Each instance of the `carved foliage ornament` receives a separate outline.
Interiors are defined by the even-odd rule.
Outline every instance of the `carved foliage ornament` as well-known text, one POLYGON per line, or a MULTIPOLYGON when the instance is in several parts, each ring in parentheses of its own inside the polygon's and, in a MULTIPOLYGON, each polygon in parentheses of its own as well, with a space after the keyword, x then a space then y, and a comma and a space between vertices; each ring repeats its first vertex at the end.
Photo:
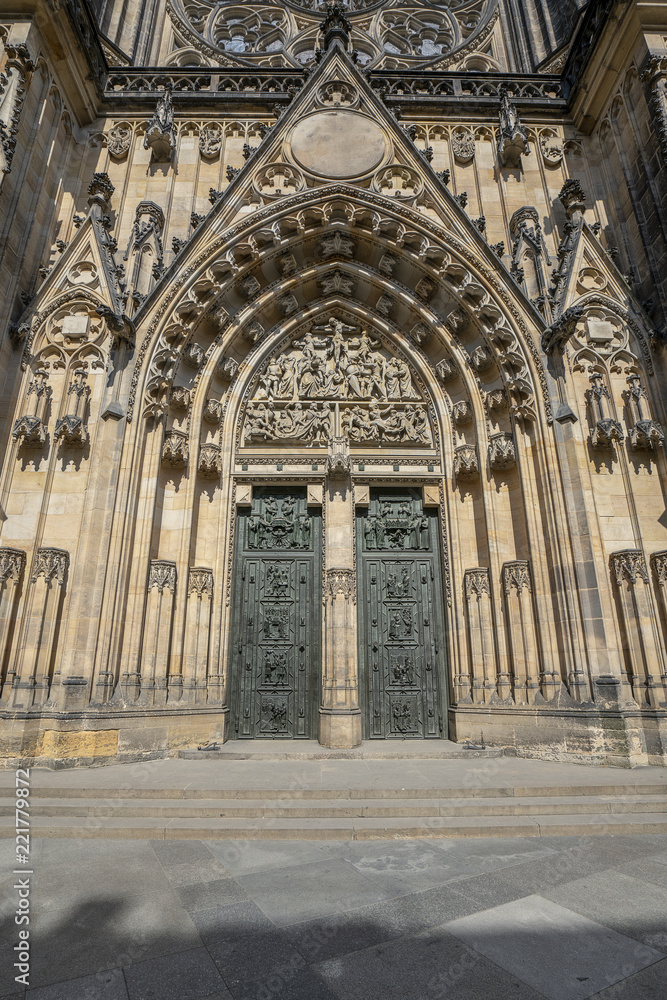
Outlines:
POLYGON ((17 585, 24 571, 26 560, 26 553, 22 550, 8 547, 0 548, 0 583, 4 583, 11 580, 17 585))
POLYGON ((171 594, 175 593, 177 572, 175 562, 164 560, 151 560, 148 579, 148 590, 157 589, 161 595, 165 590, 171 594))
POLYGON ((31 582, 35 583, 41 576, 47 584, 55 581, 58 586, 62 586, 65 580, 69 564, 69 552, 58 548, 46 547, 37 549, 31 576, 31 582))
POLYGON ((658 582, 661 587, 667 587, 667 551, 662 551, 651 554, 651 563, 655 571, 658 582))
POLYGON ((529 565, 528 561, 514 561, 503 565, 503 583, 505 594, 510 594, 512 589, 516 589, 520 595, 525 587, 530 593, 531 589, 531 583, 529 565))
POLYGON ((172 429, 166 432, 162 450, 162 459, 164 464, 173 468, 182 468, 187 464, 189 456, 189 451, 188 438, 186 434, 172 429))
POLYGON ((213 592, 213 572, 211 569, 199 567, 192 567, 189 572, 188 591, 190 595, 196 594, 197 597, 201 599, 205 594, 212 600, 213 592))
POLYGON ((200 451, 198 467, 198 472, 201 477, 209 479, 216 479, 220 476, 222 469, 221 449, 219 445, 212 443, 202 444, 200 451))
POLYGON ((343 597, 346 601, 351 599, 352 603, 356 603, 356 571, 348 569, 332 569, 327 571, 326 576, 326 589, 328 594, 333 601, 338 597, 343 597))
POLYGON ((515 449, 513 435, 508 432, 502 432, 491 436, 489 440, 489 463, 492 469, 498 471, 510 469, 515 465, 516 461, 515 449))
POLYGON ((643 553, 641 550, 629 549, 612 554, 610 559, 611 565, 617 583, 620 587, 626 579, 634 585, 639 577, 644 583, 649 584, 649 578, 643 553))
POLYGON ((479 475, 479 466, 476 448, 471 445, 461 445, 455 449, 453 468, 454 474, 457 479, 464 480, 471 480, 476 479, 479 475))
POLYGON ((490 590, 489 571, 485 568, 473 568, 465 571, 464 578, 464 588, 466 597, 469 602, 474 596, 479 602, 484 594, 490 596, 490 590))

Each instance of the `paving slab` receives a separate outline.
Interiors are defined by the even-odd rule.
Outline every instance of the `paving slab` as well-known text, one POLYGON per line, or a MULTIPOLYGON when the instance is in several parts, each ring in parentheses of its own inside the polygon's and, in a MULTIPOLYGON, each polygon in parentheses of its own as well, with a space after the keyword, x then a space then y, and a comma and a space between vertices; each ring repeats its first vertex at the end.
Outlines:
POLYGON ((119 967, 123 968, 152 957, 158 957, 191 949, 201 945, 196 928, 189 915, 174 892, 142 893, 140 881, 135 892, 127 888, 122 891, 99 891, 95 886, 93 877, 85 882, 73 872, 69 889, 56 895, 45 892, 37 894, 38 916, 33 933, 31 985, 46 985, 119 967))
POLYGON ((35 989, 28 992, 29 1000, 129 1000, 125 979, 122 969, 113 969, 98 974, 35 989))
POLYGON ((474 912, 475 904, 450 887, 440 886, 433 889, 406 895, 351 911, 331 914, 284 927, 283 932, 286 937, 308 962, 320 962, 365 949, 381 943, 421 931, 449 920, 474 912))
POLYGON ((286 868, 324 860, 331 857, 331 845, 309 841, 251 841, 235 840, 221 841, 207 841, 207 847, 222 863, 228 871, 234 875, 248 874, 265 870, 286 868))
POLYGON ((544 1000, 543 996, 502 969, 479 953, 473 951, 439 927, 315 965, 340 1000, 444 1000, 454 997, 458 1000, 484 1000, 511 997, 515 1000, 544 1000))
POLYGON ((198 910, 193 916, 202 940, 224 981, 234 995, 251 990, 260 980, 272 977, 291 978, 296 971, 306 967, 307 962, 282 932, 254 902, 247 901, 230 906, 198 910))
POLYGON ((222 978, 207 950, 202 947, 193 950, 136 963, 125 971, 125 976, 129 1000, 203 1000, 215 994, 221 998, 231 998, 222 978))
POLYGON ((285 870, 272 870, 238 877, 238 882, 244 890, 278 926, 303 920, 315 915, 349 910, 387 898, 387 893, 362 875, 352 866, 341 860, 331 859, 285 870))
POLYGON ((518 977, 550 1000, 583 1000, 638 971, 663 959, 663 954, 611 929, 540 896, 533 895, 446 923, 444 929, 476 952, 482 954, 508 972, 518 977))
POLYGON ((667 954, 667 888, 661 888, 615 870, 611 879, 608 872, 599 873, 540 892, 544 897, 630 937, 667 954))
MULTIPOLYGON (((667 993, 667 943, 661 935, 666 910, 667 838, 663 835, 461 839, 452 836, 360 842, 341 830, 341 839, 313 841, 89 840, 36 840, 34 846, 33 945, 32 988, 25 996, 48 1000, 134 1000, 153 990, 156 1000, 164 1000, 180 981, 170 962, 204 971, 189 978, 196 1000, 393 1000, 506 1000, 562 1000, 540 977, 559 983, 565 1000, 598 995, 605 1000, 661 1000, 667 993), (577 975, 571 984, 570 955, 577 975)), ((9 951, 0 949, 0 997, 18 1000, 9 951)), ((2 940, 13 938, 11 890, 5 889, 0 906, 2 940)), ((13 861, 10 841, 0 856, 13 861)), ((179 987, 178 1000, 189 996, 187 984, 179 987)))
POLYGON ((594 995, 593 1000, 663 1000, 667 992, 667 960, 654 964, 602 991, 594 995))

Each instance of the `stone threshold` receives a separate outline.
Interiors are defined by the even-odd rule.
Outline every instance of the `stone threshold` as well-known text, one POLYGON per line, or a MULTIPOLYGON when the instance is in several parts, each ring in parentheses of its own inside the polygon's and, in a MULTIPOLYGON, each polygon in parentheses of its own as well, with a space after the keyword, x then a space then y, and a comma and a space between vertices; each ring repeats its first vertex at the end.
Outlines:
POLYGON ((223 744, 212 744, 210 748, 185 749, 178 752, 178 758, 190 760, 220 759, 233 760, 344 760, 448 759, 489 758, 506 756, 502 748, 487 748, 471 744, 458 744, 448 740, 403 740, 365 741, 357 748, 328 748, 313 740, 272 740, 268 739, 248 740, 235 739, 223 744))

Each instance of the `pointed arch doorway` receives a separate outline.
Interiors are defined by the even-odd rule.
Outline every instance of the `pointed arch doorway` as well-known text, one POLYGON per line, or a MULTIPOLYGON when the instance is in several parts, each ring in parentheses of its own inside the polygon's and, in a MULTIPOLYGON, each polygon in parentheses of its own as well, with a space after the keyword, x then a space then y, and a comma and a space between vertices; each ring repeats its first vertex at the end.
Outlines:
POLYGON ((234 735, 240 738, 317 738, 327 746, 355 746, 365 738, 439 738, 445 734, 446 704, 444 618, 438 515, 424 502, 427 488, 413 484, 430 482, 430 504, 441 475, 440 432, 430 386, 396 335, 341 305, 331 303, 299 318, 286 333, 283 327, 248 379, 236 428, 236 469, 252 507, 238 513, 232 599, 231 686, 234 735), (370 509, 360 513, 359 486, 370 491, 370 509))

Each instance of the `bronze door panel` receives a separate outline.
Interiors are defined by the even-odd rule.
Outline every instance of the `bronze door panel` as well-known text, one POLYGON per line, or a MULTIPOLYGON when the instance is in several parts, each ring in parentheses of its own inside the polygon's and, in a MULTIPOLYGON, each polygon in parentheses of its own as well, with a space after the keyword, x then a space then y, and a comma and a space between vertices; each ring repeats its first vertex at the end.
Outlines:
POLYGON ((239 516, 234 598, 233 693, 236 736, 243 738, 309 738, 314 732, 319 689, 321 632, 320 567, 320 518, 308 510, 304 491, 286 488, 282 491, 256 490, 252 510, 239 516))

